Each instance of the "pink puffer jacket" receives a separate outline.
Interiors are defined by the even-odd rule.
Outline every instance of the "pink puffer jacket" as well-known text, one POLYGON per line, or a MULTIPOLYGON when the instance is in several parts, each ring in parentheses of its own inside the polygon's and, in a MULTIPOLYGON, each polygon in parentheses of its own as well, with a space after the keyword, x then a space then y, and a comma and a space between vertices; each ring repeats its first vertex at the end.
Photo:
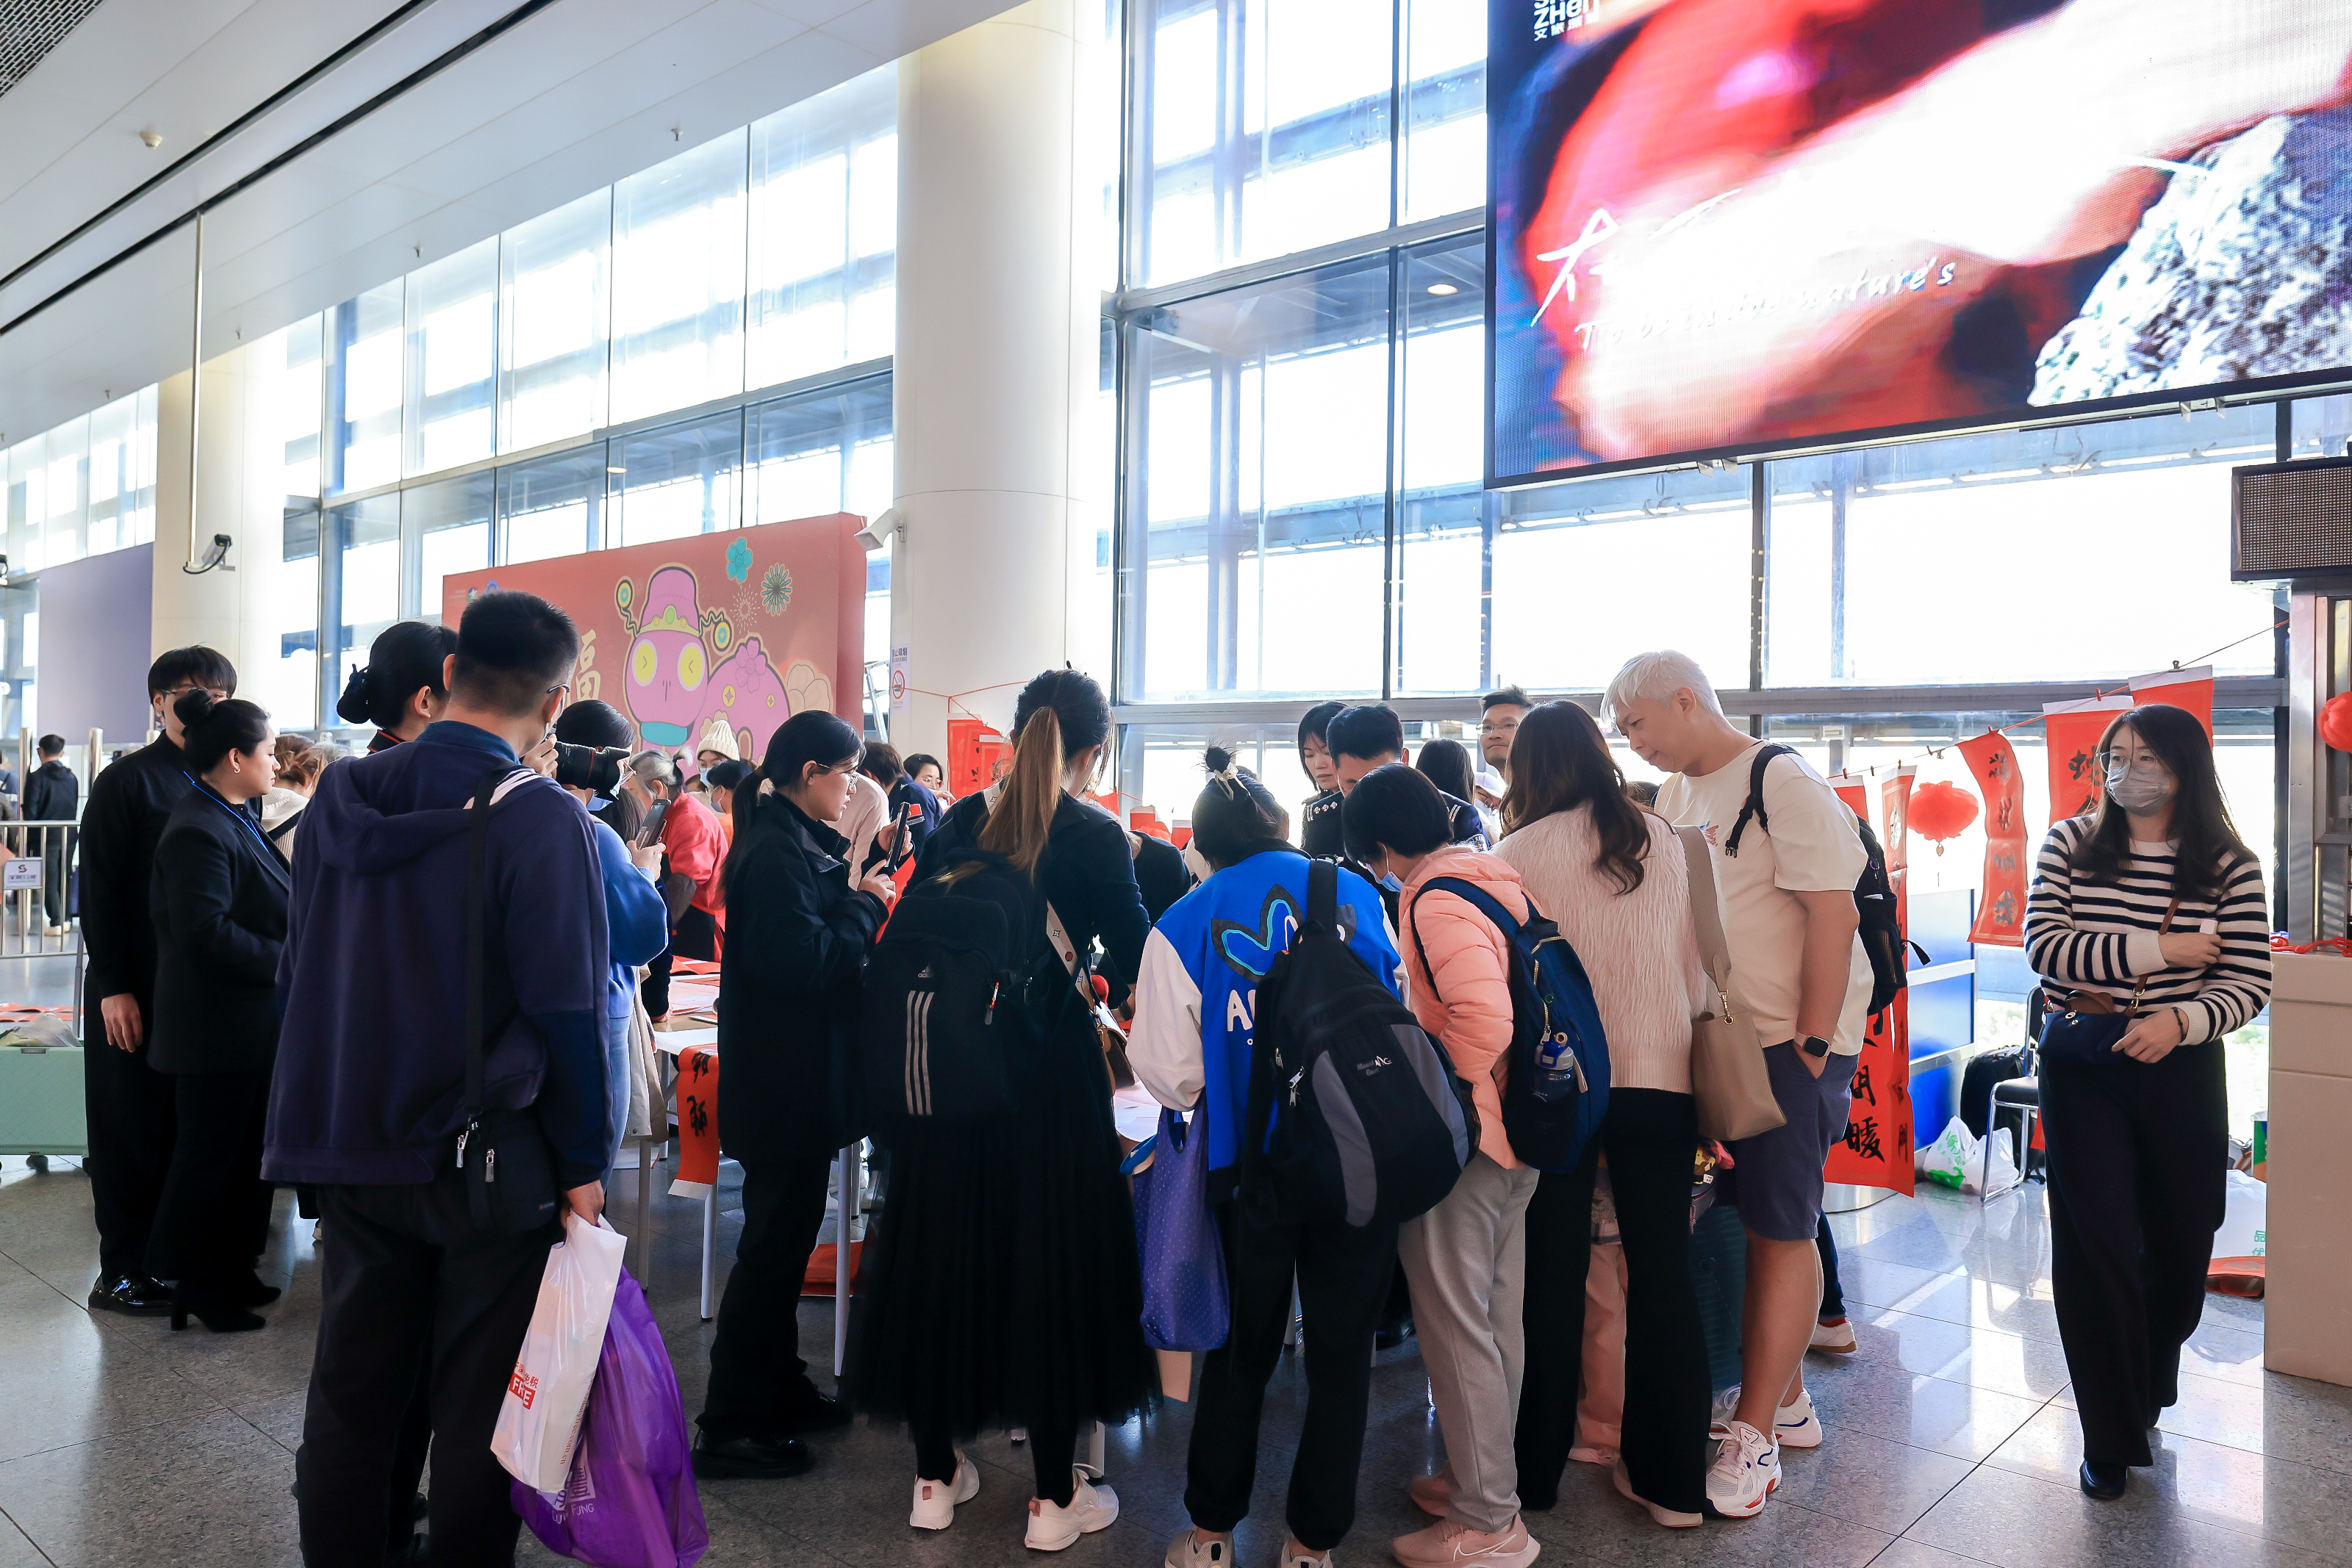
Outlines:
POLYGON ((1496 856, 1462 846, 1450 846, 1429 854, 1404 883, 1399 907, 1403 926, 1399 942, 1407 967, 1411 1004, 1422 1026, 1443 1042, 1458 1075, 1471 1085, 1481 1123, 1479 1149, 1506 1169, 1520 1168, 1502 1125, 1501 1090, 1514 1024, 1505 936, 1464 899, 1442 890, 1421 896, 1421 889, 1432 880, 1452 877, 1473 883, 1517 917, 1525 920, 1529 905, 1517 870, 1496 856))

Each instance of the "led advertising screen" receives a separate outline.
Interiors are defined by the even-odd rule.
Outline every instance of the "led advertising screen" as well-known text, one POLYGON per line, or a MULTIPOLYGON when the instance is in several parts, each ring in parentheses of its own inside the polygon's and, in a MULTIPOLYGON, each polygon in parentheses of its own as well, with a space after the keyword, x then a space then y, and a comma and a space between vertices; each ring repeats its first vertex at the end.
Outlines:
POLYGON ((1490 0, 1489 96, 1492 267, 1488 483, 1829 444, 1843 438, 1964 427, 2317 382, 2352 363, 2352 0, 1490 0))

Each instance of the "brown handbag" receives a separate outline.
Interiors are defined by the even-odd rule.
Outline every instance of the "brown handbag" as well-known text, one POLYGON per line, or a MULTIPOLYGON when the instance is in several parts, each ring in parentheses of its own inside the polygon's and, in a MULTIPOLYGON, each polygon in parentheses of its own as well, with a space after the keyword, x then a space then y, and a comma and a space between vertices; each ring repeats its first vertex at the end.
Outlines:
POLYGON ((1691 904, 1701 956, 1716 996, 1716 1006, 1693 1019, 1690 1069, 1699 1131, 1703 1136, 1725 1141, 1751 1136, 1784 1125, 1786 1118, 1772 1092, 1762 1047, 1750 1020, 1736 1012, 1728 992, 1730 964, 1710 850, 1700 829, 1676 828, 1688 869, 1691 904))

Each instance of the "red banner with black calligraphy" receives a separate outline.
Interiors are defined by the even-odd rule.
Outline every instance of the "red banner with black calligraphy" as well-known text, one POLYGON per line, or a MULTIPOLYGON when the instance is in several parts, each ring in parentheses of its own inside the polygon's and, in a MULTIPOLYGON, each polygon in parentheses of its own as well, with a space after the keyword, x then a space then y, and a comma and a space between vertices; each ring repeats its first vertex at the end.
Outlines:
MULTIPOLYGON (((1853 1062, 1849 1117, 1844 1138, 1832 1147, 1823 1173, 1827 1181, 1883 1188, 1908 1195, 1914 1191, 1914 1119, 1908 1088, 1907 990, 1896 992, 1887 1009, 1869 1020, 1862 1051, 1853 1062)), ((1895 872, 1889 874, 1895 894, 1899 926, 1906 931, 1906 873, 1895 872)))
POLYGON ((1971 771, 1984 804, 1983 826, 1986 837, 1983 881, 1970 942, 2022 947, 2030 858, 2020 768, 2009 737, 1997 731, 1990 731, 1958 747, 1971 771))
POLYGON ((1890 770, 1879 783, 1880 807, 1878 831, 1889 872, 1900 871, 1907 866, 1908 806, 1915 768, 1906 765, 1890 770))
POLYGON ((2128 695, 2078 702, 2044 705, 2051 824, 2088 813, 2096 808, 2105 786, 2096 756, 2099 740, 2117 715, 2133 706, 2128 695))
POLYGON ((2137 677, 2130 683, 2132 701, 2137 705, 2161 704, 2180 707, 2197 717, 2210 737, 2213 727, 2214 678, 2210 664, 2137 677))
POLYGON ((719 1055, 714 1049, 698 1045, 686 1048, 677 1054, 675 1086, 676 1121, 679 1144, 677 1173, 670 1186, 671 1196, 701 1198, 716 1186, 720 1155, 718 1113, 719 1055))

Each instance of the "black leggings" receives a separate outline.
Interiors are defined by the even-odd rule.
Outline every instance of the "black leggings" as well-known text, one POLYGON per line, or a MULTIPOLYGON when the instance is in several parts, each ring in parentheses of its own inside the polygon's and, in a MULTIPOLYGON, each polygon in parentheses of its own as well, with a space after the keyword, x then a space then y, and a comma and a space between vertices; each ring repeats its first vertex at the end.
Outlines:
MULTIPOLYGON (((1053 1431, 1030 1428, 1027 1438, 1034 1470, 1035 1496, 1060 1506, 1068 1506, 1075 1494, 1074 1467, 1077 1431, 1075 1427, 1053 1431)), ((956 1467, 955 1444, 947 1431, 927 1432, 919 1429, 915 1434, 919 1479, 951 1482, 956 1467)))

